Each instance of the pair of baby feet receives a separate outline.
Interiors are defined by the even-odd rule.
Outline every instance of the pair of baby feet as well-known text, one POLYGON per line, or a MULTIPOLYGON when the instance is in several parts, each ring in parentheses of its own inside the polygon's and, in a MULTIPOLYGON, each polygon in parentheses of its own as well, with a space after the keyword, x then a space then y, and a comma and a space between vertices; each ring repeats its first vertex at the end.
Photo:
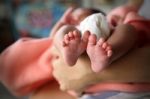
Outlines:
POLYGON ((90 59, 91 63, 91 67, 94 72, 98 72, 102 70, 108 65, 109 65, 110 61, 110 57, 112 56, 112 49, 110 45, 102 38, 101 37, 98 41, 96 35, 92 34, 91 35, 88 31, 84 33, 82 37, 81 36, 80 32, 76 31, 72 31, 65 35, 62 44, 63 47, 62 51, 63 57, 66 63, 71 66, 75 64, 79 56, 86 51, 90 59))

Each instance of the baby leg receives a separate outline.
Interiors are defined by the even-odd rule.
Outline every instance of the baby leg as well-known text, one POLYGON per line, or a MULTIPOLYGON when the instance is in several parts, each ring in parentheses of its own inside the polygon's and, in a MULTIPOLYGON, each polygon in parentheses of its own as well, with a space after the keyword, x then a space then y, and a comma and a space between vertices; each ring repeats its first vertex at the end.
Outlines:
POLYGON ((62 46, 63 46, 62 49, 62 54, 65 61, 69 66, 70 64, 70 66, 75 64, 79 56, 84 52, 85 52, 85 50, 86 48, 89 35, 89 32, 85 32, 82 37, 81 39, 81 35, 80 32, 75 30, 76 31, 71 31, 67 34, 64 36, 64 41, 63 39, 62 46))
POLYGON ((91 65, 92 69, 94 72, 98 72, 100 71, 108 65, 109 65, 110 61, 110 57, 112 56, 112 52, 111 47, 103 38, 101 38, 97 41, 96 37, 95 35, 91 35, 89 38, 88 44, 87 47, 87 53, 91 61, 91 65))
POLYGON ((120 24, 120 25, 116 27, 116 28, 112 34, 107 40, 107 43, 106 41, 101 39, 96 42, 96 37, 92 36, 92 35, 90 36, 87 48, 87 52, 89 56, 91 61, 91 65, 94 72, 98 72, 100 71, 107 66, 117 59, 119 58, 128 52, 130 49, 135 48, 137 39, 137 35, 136 31, 134 27, 128 24, 120 24))

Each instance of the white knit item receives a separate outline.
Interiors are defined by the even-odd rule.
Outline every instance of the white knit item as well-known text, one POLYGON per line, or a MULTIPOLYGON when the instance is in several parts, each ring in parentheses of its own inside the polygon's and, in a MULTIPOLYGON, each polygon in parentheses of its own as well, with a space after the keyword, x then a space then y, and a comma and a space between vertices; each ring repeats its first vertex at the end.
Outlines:
POLYGON ((93 14, 84 19, 80 24, 78 28, 81 32, 82 35, 86 30, 87 32, 87 30, 91 32, 91 33, 96 35, 99 40, 100 37, 107 38, 110 34, 110 30, 107 20, 106 22, 106 17, 100 13, 95 13, 97 14, 93 14))

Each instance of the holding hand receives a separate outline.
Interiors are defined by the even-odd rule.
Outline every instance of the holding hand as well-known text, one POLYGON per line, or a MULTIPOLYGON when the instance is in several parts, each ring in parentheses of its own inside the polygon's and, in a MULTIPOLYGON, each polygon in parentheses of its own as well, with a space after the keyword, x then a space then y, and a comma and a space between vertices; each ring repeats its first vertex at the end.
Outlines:
POLYGON ((67 9, 61 18, 60 21, 61 22, 65 24, 70 24, 71 22, 70 23, 71 19, 71 14, 75 8, 71 7, 67 9))

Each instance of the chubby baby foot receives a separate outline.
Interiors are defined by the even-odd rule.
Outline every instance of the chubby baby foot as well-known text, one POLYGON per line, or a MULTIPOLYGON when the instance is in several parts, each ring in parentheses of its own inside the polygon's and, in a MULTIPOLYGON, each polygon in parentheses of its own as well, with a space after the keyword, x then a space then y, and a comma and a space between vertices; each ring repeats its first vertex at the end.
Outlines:
POLYGON ((86 31, 82 37, 81 39, 81 35, 79 31, 72 31, 74 32, 70 32, 64 36, 64 39, 62 43, 63 49, 62 48, 63 57, 66 63, 71 66, 75 64, 78 58, 85 50, 87 45, 89 35, 88 31, 87 33, 86 31))
POLYGON ((92 34, 89 38, 88 44, 87 47, 87 53, 91 61, 91 65, 92 69, 94 72, 98 72, 102 70, 108 65, 110 64, 110 58, 112 55, 112 50, 110 45, 102 38, 100 38, 97 42, 97 40, 96 36, 92 34))

